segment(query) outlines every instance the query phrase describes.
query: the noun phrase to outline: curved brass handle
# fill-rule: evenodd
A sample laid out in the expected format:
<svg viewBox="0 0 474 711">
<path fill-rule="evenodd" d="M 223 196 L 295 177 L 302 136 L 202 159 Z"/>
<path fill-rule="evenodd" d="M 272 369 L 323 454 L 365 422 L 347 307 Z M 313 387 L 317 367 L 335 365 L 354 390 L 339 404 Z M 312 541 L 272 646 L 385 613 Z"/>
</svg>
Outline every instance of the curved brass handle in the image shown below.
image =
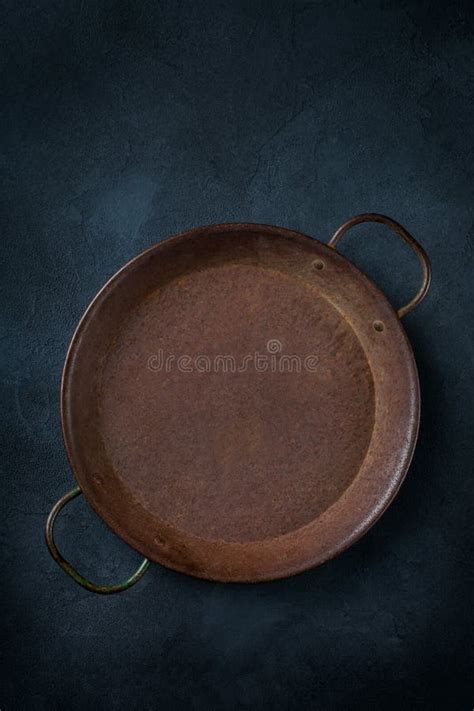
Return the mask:
<svg viewBox="0 0 474 711">
<path fill-rule="evenodd" d="M 328 246 L 334 249 L 346 231 L 355 225 L 365 222 L 376 222 L 381 223 L 387 226 L 400 236 L 413 250 L 419 259 L 422 268 L 423 276 L 423 282 L 417 294 L 404 306 L 397 310 L 398 317 L 401 318 L 422 301 L 429 289 L 431 278 L 431 267 L 429 259 L 426 253 L 419 243 L 412 237 L 404 227 L 392 219 L 383 215 L 375 213 L 365 213 L 353 217 L 348 220 L 339 227 L 328 242 Z"/>
<path fill-rule="evenodd" d="M 137 570 L 131 577 L 120 583 L 113 585 L 100 585 L 89 581 L 85 578 L 67 561 L 63 557 L 59 551 L 54 541 L 53 534 L 54 523 L 60 511 L 67 503 L 75 498 L 82 493 L 80 488 L 76 487 L 60 498 L 53 507 L 49 515 L 46 523 L 45 532 L 46 543 L 50 553 L 54 559 L 58 564 L 74 581 L 87 590 L 100 594 L 111 594 L 123 591 L 131 587 L 140 580 L 150 565 L 150 561 L 145 558 Z"/>
</svg>

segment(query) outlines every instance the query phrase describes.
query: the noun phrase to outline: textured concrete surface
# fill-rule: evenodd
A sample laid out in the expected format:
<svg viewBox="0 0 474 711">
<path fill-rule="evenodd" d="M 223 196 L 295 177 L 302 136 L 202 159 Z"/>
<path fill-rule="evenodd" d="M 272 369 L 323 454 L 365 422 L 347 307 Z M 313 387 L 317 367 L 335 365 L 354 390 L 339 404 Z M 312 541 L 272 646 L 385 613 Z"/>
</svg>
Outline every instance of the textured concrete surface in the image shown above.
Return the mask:
<svg viewBox="0 0 474 711">
<path fill-rule="evenodd" d="M 114 0 L 32 3 L 2 2 L 1 234 L 2 548 L 2 711 L 71 709 L 472 709 L 472 665 L 472 541 L 473 321 L 472 300 L 474 219 L 473 116 L 473 36 L 471 3 L 385 2 L 129 2 Z M 50 506 L 73 482 L 62 445 L 58 409 L 58 388 L 65 351 L 78 318 L 98 288 L 128 258 L 171 233 L 203 223 L 246 220 L 281 224 L 326 239 L 345 218 L 362 211 L 383 211 L 406 225 L 426 248 L 433 261 L 434 283 L 428 299 L 405 319 L 421 376 L 423 411 L 420 440 L 408 478 L 391 509 L 358 545 L 324 567 L 286 581 L 258 586 L 226 586 L 197 581 L 155 566 L 132 591 L 112 598 L 98 598 L 75 586 L 50 559 L 43 543 L 43 523 Z M 57 526 L 62 548 L 84 573 L 104 581 L 118 580 L 135 567 L 138 556 L 110 534 L 83 501 L 72 503 Z M 374 277 L 398 305 L 414 292 L 419 278 L 415 257 L 380 227 L 357 228 L 340 249 Z"/>
</svg>

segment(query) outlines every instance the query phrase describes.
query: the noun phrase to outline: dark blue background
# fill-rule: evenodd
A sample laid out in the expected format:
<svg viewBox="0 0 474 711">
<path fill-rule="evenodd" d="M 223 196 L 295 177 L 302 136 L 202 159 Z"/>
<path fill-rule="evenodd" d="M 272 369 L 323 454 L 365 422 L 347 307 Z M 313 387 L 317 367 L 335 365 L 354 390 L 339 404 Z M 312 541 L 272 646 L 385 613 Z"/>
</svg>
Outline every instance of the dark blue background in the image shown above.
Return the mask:
<svg viewBox="0 0 474 711">
<path fill-rule="evenodd" d="M 8 0 L 1 12 L 2 154 L 1 212 L 2 490 L 2 709 L 322 709 L 472 709 L 471 577 L 472 427 L 474 175 L 473 162 L 473 26 L 469 2 L 128 2 L 115 0 L 22 2 Z M 173 232 L 216 221 L 257 221 L 292 227 L 326 240 L 345 218 L 362 211 L 383 211 L 408 226 L 433 259 L 433 288 L 424 303 L 405 319 L 420 370 L 423 410 L 420 438 L 412 467 L 396 501 L 367 537 L 335 561 L 293 579 L 257 586 L 226 586 L 189 578 L 155 566 L 133 590 L 112 598 L 97 597 L 77 587 L 51 560 L 43 542 L 43 527 L 50 505 L 73 484 L 61 438 L 58 408 L 60 374 L 68 342 L 85 307 L 103 282 L 130 257 Z M 130 572 L 140 559 L 102 525 L 81 500 L 66 509 L 56 529 L 64 551 L 83 572 L 101 581 L 116 581 Z M 370 274 L 399 306 L 413 295 L 420 277 L 415 256 L 381 227 L 358 227 L 340 249 Z"/>
</svg>

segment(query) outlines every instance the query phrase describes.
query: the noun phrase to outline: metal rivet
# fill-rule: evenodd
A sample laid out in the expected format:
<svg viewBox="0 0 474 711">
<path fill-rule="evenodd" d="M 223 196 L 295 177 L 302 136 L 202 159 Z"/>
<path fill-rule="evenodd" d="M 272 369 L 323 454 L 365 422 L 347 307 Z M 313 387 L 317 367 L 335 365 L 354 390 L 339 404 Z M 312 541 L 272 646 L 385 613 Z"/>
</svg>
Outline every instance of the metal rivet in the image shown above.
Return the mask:
<svg viewBox="0 0 474 711">
<path fill-rule="evenodd" d="M 166 547 L 168 546 L 168 542 L 161 534 L 157 534 L 156 536 L 155 534 L 154 540 L 155 544 L 160 547 Z"/>
</svg>

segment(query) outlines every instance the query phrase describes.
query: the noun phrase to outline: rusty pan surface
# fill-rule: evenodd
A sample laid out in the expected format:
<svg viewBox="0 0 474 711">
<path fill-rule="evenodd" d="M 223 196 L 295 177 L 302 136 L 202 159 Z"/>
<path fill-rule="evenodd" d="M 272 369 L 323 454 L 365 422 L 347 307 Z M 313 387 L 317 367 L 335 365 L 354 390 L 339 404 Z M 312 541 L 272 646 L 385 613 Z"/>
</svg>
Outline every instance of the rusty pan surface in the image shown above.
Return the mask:
<svg viewBox="0 0 474 711">
<path fill-rule="evenodd" d="M 132 260 L 109 281 L 89 307 L 74 336 L 65 365 L 62 390 L 62 423 L 67 452 L 79 486 L 96 512 L 121 537 L 147 558 L 188 574 L 221 581 L 259 581 L 284 577 L 326 561 L 350 545 L 375 522 L 398 490 L 412 457 L 419 423 L 419 385 L 412 351 L 396 312 L 372 282 L 332 247 L 290 230 L 265 225 L 229 224 L 195 229 L 163 241 Z"/>
</svg>

